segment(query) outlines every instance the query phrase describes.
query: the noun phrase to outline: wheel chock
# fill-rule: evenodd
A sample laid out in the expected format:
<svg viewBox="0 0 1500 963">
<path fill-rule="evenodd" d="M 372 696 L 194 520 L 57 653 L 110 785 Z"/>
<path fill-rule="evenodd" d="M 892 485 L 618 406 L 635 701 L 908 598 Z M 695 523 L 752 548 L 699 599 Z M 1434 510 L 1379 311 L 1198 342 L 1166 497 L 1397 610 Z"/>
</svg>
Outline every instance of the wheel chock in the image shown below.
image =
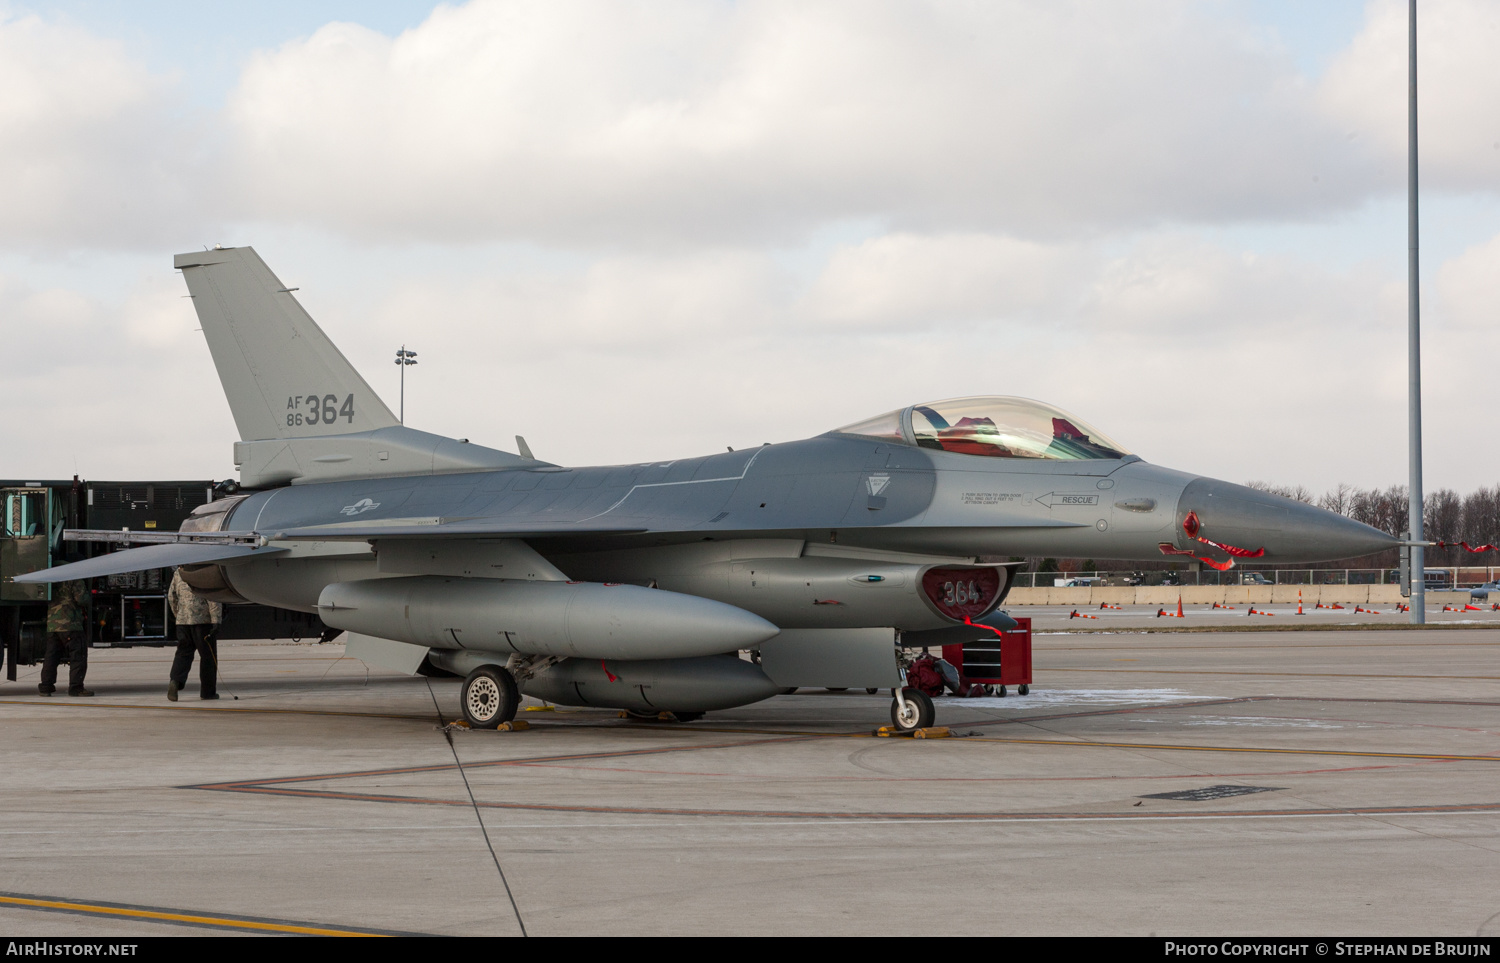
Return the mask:
<svg viewBox="0 0 1500 963">
<path fill-rule="evenodd" d="M 528 706 L 524 708 L 524 711 L 531 712 L 553 712 L 557 711 L 555 706 L 549 705 L 545 705 L 543 706 Z"/>
<path fill-rule="evenodd" d="M 899 737 L 908 737 L 912 736 L 912 731 L 904 731 L 894 726 L 883 726 L 873 731 L 873 735 L 880 738 Z"/>
<path fill-rule="evenodd" d="M 523 720 L 513 720 L 501 724 L 497 726 L 495 731 L 523 731 L 529 729 L 529 723 Z"/>
<path fill-rule="evenodd" d="M 947 738 L 953 736 L 949 727 L 928 727 L 926 728 L 918 728 L 912 732 L 912 737 L 916 739 L 928 739 Z"/>
</svg>

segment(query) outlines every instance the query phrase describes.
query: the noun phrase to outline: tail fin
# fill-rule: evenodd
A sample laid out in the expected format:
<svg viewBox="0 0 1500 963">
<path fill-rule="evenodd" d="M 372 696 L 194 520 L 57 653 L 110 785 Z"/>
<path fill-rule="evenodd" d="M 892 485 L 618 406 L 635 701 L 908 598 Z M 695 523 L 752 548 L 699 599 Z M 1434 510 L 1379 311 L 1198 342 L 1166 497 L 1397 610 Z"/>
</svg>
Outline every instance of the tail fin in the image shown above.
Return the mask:
<svg viewBox="0 0 1500 963">
<path fill-rule="evenodd" d="M 182 270 L 240 435 L 243 441 L 301 438 L 360 432 L 398 425 L 397 419 L 251 247 L 227 248 L 177 255 L 173 265 Z"/>
</svg>

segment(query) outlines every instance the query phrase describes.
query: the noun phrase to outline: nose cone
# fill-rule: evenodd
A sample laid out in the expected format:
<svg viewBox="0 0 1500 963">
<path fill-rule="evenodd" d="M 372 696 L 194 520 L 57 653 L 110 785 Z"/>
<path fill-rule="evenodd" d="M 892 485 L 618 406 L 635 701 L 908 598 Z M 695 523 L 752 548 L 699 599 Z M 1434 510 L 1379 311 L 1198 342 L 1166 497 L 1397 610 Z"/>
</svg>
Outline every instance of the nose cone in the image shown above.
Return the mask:
<svg viewBox="0 0 1500 963">
<path fill-rule="evenodd" d="M 1199 536 L 1223 544 L 1252 550 L 1264 547 L 1267 561 L 1294 562 L 1330 561 L 1366 555 L 1396 546 L 1399 540 L 1375 528 L 1324 509 L 1243 486 L 1208 478 L 1198 478 L 1185 486 L 1177 507 L 1177 543 L 1183 548 L 1199 545 L 1183 529 L 1190 513 L 1196 516 Z"/>
</svg>

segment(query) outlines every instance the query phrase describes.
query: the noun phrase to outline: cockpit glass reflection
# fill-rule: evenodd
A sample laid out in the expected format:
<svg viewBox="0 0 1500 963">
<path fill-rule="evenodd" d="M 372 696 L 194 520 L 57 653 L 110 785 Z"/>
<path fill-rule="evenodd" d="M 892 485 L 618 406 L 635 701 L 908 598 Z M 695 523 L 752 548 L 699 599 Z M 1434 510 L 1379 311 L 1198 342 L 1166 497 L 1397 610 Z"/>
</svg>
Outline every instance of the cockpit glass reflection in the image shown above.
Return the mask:
<svg viewBox="0 0 1500 963">
<path fill-rule="evenodd" d="M 1027 399 L 997 396 L 979 396 L 916 405 L 901 412 L 894 412 L 840 429 L 841 433 L 892 440 L 938 450 L 981 456 L 1062 460 L 1117 459 L 1129 454 L 1125 449 L 1084 422 L 1052 406 Z"/>
</svg>

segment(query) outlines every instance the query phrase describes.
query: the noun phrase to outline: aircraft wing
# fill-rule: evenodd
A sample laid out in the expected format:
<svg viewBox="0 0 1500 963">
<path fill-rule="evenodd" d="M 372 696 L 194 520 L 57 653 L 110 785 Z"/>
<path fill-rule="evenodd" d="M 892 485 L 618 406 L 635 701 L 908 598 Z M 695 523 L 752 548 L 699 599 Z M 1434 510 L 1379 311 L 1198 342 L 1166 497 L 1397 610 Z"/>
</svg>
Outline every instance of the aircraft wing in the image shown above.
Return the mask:
<svg viewBox="0 0 1500 963">
<path fill-rule="evenodd" d="M 284 554 L 289 550 L 281 548 L 263 548 L 255 545 L 227 544 L 178 543 L 153 545 L 116 552 L 78 562 L 61 565 L 19 576 L 13 580 L 18 583 L 52 583 L 174 566 L 230 562 L 251 557 L 265 557 Z"/>
<path fill-rule="evenodd" d="M 530 521 L 500 517 L 475 518 L 393 519 L 388 521 L 363 523 L 337 523 L 264 532 L 266 537 L 273 540 L 365 540 L 375 538 L 493 537 L 522 539 L 578 535 L 590 536 L 639 534 L 650 530 L 643 526 L 606 525 L 548 520 L 544 521 Z"/>
</svg>

